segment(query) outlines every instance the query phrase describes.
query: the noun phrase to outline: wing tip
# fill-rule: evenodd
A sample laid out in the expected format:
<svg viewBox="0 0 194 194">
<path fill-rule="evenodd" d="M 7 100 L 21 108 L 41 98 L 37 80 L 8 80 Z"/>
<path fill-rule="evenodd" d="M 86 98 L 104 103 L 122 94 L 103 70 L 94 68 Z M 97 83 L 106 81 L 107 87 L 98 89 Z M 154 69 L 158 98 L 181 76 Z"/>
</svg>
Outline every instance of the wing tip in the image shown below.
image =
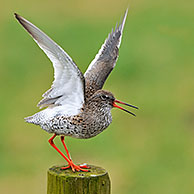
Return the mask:
<svg viewBox="0 0 194 194">
<path fill-rule="evenodd" d="M 21 23 L 22 18 L 23 19 L 20 15 L 15 12 L 14 15 L 17 20 Z"/>
<path fill-rule="evenodd" d="M 128 12 L 128 8 L 127 8 L 123 17 L 118 27 L 121 32 L 121 34 L 122 34 L 126 20 Z"/>
<path fill-rule="evenodd" d="M 28 28 L 27 24 L 29 24 L 31 23 L 24 18 L 18 14 L 16 13 L 14 13 L 15 18 L 16 18 L 21 25 L 31 34 L 30 30 Z"/>
<path fill-rule="evenodd" d="M 37 40 L 38 38 L 38 36 L 36 36 L 36 33 L 33 33 L 33 29 L 38 28 L 35 26 L 30 22 L 18 14 L 16 13 L 14 13 L 15 17 L 18 21 L 24 28 L 33 38 L 33 39 Z"/>
<path fill-rule="evenodd" d="M 19 13 L 18 15 L 15 11 L 14 14 L 14 15 L 17 19 L 19 17 Z"/>
<path fill-rule="evenodd" d="M 14 11 L 14 15 L 17 19 L 19 15 L 15 12 Z"/>
<path fill-rule="evenodd" d="M 127 16 L 128 12 L 128 7 L 130 6 L 128 6 L 123 17 L 120 21 L 119 25 L 118 25 L 117 29 L 114 29 L 120 31 L 120 36 L 118 45 L 118 49 L 120 46 L 122 37 L 123 31 Z"/>
</svg>

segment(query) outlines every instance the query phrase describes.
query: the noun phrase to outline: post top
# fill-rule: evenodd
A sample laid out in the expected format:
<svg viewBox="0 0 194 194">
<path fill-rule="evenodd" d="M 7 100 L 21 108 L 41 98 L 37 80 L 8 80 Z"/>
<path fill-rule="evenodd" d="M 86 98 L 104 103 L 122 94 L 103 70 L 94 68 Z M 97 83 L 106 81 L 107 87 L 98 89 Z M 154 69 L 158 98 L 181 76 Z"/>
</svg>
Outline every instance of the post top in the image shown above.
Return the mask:
<svg viewBox="0 0 194 194">
<path fill-rule="evenodd" d="M 54 174 L 58 176 L 73 177 L 81 178 L 94 177 L 102 176 L 108 173 L 107 172 L 105 169 L 104 169 L 100 167 L 92 165 L 89 165 L 87 164 L 88 167 L 90 167 L 89 172 L 73 172 L 71 169 L 61 170 L 61 167 L 65 167 L 62 165 L 58 165 L 60 166 L 56 165 L 51 167 L 48 171 L 50 174 Z"/>
</svg>

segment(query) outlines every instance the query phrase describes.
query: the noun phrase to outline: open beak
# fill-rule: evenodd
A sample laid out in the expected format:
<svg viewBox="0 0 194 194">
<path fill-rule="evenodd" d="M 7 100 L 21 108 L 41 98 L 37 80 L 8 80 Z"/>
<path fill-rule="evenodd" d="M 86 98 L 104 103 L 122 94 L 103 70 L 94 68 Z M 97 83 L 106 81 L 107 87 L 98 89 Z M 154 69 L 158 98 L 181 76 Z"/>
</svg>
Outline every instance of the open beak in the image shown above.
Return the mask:
<svg viewBox="0 0 194 194">
<path fill-rule="evenodd" d="M 128 104 L 118 100 L 114 100 L 113 105 L 113 107 L 115 107 L 125 111 L 128 113 L 129 113 L 134 116 L 137 116 L 135 114 L 117 105 L 116 103 L 118 103 L 129 106 L 133 108 L 138 109 L 138 107 Z"/>
</svg>

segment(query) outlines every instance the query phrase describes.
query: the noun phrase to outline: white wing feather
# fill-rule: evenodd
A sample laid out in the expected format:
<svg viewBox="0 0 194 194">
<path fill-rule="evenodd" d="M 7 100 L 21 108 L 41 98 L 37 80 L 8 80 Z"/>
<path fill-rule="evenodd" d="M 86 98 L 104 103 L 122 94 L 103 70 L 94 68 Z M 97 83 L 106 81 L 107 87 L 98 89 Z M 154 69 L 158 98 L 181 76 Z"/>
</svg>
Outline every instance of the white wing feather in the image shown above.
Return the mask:
<svg viewBox="0 0 194 194">
<path fill-rule="evenodd" d="M 53 64 L 54 68 L 54 79 L 53 83 L 51 87 L 48 91 L 43 94 L 43 98 L 38 104 L 41 108 L 46 106 L 50 107 L 57 106 L 64 106 L 56 108 L 59 112 L 64 111 L 64 114 L 69 115 L 73 115 L 78 113 L 84 102 L 84 79 L 83 75 L 79 69 L 73 61 L 66 52 L 51 39 L 43 32 L 34 25 L 22 17 L 17 14 L 14 14 L 23 27 L 28 31 L 35 41 L 39 46 L 46 54 Z"/>
</svg>

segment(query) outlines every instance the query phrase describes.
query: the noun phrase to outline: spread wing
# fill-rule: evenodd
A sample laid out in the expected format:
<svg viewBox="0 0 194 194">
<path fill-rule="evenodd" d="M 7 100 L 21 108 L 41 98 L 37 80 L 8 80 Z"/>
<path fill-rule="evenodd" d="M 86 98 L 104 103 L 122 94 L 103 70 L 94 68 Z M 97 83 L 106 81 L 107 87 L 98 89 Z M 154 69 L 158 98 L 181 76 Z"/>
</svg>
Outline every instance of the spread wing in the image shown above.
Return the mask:
<svg viewBox="0 0 194 194">
<path fill-rule="evenodd" d="M 51 107 L 54 106 L 63 106 L 68 105 L 68 108 L 76 111 L 81 108 L 84 102 L 84 90 L 85 88 L 84 83 L 84 79 L 83 75 L 76 65 L 66 52 L 51 39 L 44 33 L 34 25 L 22 17 L 15 13 L 15 17 L 30 34 L 39 46 L 46 54 L 53 64 L 54 68 L 54 79 L 53 83 L 51 87 L 48 91 L 43 94 L 43 99 L 39 102 L 38 106 L 41 108 L 47 106 Z"/>
<path fill-rule="evenodd" d="M 117 24 L 114 31 L 112 28 L 112 31 L 108 36 L 98 53 L 95 57 L 93 61 L 92 61 L 84 75 L 85 79 L 85 86 L 86 84 L 85 93 L 86 99 L 88 98 L 95 93 L 95 92 L 103 87 L 105 81 L 110 73 L 113 69 L 116 63 L 118 56 L 119 47 L 121 42 L 122 34 L 125 22 L 127 15 L 128 9 L 127 9 L 124 16 L 122 21 L 121 22 L 117 27 Z"/>
</svg>

